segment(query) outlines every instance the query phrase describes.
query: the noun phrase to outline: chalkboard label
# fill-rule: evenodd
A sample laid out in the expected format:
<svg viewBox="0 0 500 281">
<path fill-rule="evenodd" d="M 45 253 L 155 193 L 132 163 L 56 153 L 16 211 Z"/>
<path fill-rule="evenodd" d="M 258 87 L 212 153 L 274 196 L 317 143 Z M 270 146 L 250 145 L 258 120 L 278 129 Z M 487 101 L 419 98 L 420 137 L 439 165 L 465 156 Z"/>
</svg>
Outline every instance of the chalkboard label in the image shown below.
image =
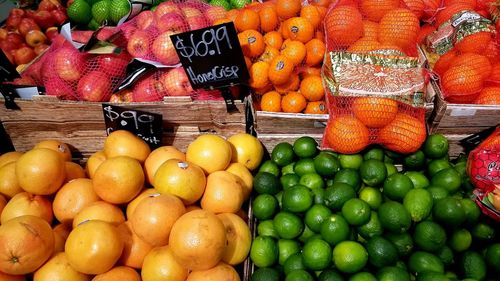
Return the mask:
<svg viewBox="0 0 500 281">
<path fill-rule="evenodd" d="M 8 59 L 7 57 L 1 49 L 0 51 L 0 82 L 10 82 L 17 78 L 21 78 L 15 67 Z"/>
<path fill-rule="evenodd" d="M 232 22 L 177 34 L 171 35 L 171 39 L 182 64 L 194 89 L 203 88 L 218 88 L 243 83 L 247 83 L 249 76 L 234 24 Z"/>
<path fill-rule="evenodd" d="M 162 123 L 162 115 L 160 114 L 138 110 L 107 104 L 102 104 L 107 136 L 108 135 L 115 130 L 126 130 L 131 132 L 142 138 L 153 149 L 161 146 L 161 142 L 163 130 Z"/>
</svg>

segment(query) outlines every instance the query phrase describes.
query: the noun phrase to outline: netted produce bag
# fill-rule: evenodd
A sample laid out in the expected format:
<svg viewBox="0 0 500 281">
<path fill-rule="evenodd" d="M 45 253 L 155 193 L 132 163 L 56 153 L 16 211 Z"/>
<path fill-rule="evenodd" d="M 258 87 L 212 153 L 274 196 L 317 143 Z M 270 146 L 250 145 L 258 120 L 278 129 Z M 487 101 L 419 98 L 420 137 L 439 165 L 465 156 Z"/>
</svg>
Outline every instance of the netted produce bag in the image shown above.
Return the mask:
<svg viewBox="0 0 500 281">
<path fill-rule="evenodd" d="M 426 136 L 424 97 L 425 82 L 424 73 L 417 58 L 350 53 L 346 52 L 330 52 L 323 66 L 323 80 L 325 85 L 327 102 L 329 113 L 329 119 L 323 137 L 323 147 L 342 153 L 350 154 L 359 152 L 371 144 L 380 144 L 391 150 L 404 154 L 411 153 L 417 150 L 425 140 Z"/>
</svg>

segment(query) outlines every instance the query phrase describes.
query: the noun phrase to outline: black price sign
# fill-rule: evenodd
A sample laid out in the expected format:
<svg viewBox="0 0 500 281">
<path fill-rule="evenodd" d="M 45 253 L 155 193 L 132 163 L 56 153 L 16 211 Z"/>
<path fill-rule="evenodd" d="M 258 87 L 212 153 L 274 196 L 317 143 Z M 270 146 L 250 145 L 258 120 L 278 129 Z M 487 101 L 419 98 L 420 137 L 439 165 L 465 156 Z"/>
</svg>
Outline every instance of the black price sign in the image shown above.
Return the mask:
<svg viewBox="0 0 500 281">
<path fill-rule="evenodd" d="M 201 88 L 215 88 L 229 86 L 242 83 L 246 83 L 249 77 L 244 58 L 239 42 L 237 34 L 233 22 L 177 34 L 171 35 L 171 39 L 183 66 L 194 89 Z"/>
<path fill-rule="evenodd" d="M 106 132 L 108 135 L 115 130 L 126 130 L 131 132 L 142 138 L 153 149 L 161 146 L 161 142 L 163 130 L 162 123 L 162 115 L 160 114 L 153 113 L 107 104 L 102 104 L 104 117 L 106 128 Z"/>
<path fill-rule="evenodd" d="M 9 60 L 2 50 L 0 50 L 0 82 L 5 82 L 9 81 L 10 82 L 17 78 L 21 78 L 15 67 Z"/>
</svg>

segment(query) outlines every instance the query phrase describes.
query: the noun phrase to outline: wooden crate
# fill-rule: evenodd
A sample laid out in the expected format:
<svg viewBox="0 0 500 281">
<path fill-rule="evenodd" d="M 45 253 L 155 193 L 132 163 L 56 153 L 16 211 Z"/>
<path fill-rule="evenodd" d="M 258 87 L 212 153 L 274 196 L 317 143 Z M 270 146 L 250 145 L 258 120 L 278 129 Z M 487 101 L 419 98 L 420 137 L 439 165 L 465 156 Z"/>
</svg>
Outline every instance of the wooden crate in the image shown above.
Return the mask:
<svg viewBox="0 0 500 281">
<path fill-rule="evenodd" d="M 20 110 L 11 110 L 6 108 L 4 99 L 0 97 L 0 121 L 3 126 L 15 149 L 19 151 L 25 151 L 30 149 L 38 142 L 45 139 L 58 139 L 72 146 L 75 158 L 87 158 L 90 154 L 102 149 L 106 134 L 101 103 L 74 101 L 62 101 L 50 96 L 36 96 L 31 100 L 15 99 Z M 162 144 L 175 146 L 182 150 L 186 149 L 188 144 L 201 134 L 208 133 L 213 133 L 228 137 L 233 134 L 246 131 L 245 106 L 244 102 L 235 102 L 239 112 L 231 114 L 227 112 L 225 103 L 220 101 L 193 101 L 189 98 L 168 97 L 163 102 L 137 103 L 122 103 L 114 105 L 161 114 L 163 115 L 163 133 Z"/>
</svg>

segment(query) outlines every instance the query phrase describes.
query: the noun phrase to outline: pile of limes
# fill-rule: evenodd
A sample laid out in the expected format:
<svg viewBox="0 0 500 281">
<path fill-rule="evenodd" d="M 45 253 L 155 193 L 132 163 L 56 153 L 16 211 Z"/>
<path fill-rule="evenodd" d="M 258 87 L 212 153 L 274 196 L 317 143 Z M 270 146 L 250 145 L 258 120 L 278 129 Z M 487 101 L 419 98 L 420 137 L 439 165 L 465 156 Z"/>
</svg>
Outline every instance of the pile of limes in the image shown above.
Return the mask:
<svg viewBox="0 0 500 281">
<path fill-rule="evenodd" d="M 481 214 L 480 210 L 471 197 L 472 188 L 466 174 L 466 160 L 462 157 L 450 162 L 448 154 L 448 141 L 443 135 L 436 134 L 429 136 L 420 150 L 410 155 L 399 155 L 374 146 L 360 154 L 344 155 L 326 151 L 319 151 L 317 142 L 312 137 L 301 137 L 292 144 L 282 142 L 274 147 L 269 159 L 262 164 L 254 179 L 253 215 L 257 221 L 256 234 L 251 247 L 250 256 L 255 268 L 250 280 L 254 281 L 269 280 L 303 281 L 314 280 L 388 281 L 497 280 L 500 272 L 500 241 L 497 234 L 499 225 Z"/>
</svg>

